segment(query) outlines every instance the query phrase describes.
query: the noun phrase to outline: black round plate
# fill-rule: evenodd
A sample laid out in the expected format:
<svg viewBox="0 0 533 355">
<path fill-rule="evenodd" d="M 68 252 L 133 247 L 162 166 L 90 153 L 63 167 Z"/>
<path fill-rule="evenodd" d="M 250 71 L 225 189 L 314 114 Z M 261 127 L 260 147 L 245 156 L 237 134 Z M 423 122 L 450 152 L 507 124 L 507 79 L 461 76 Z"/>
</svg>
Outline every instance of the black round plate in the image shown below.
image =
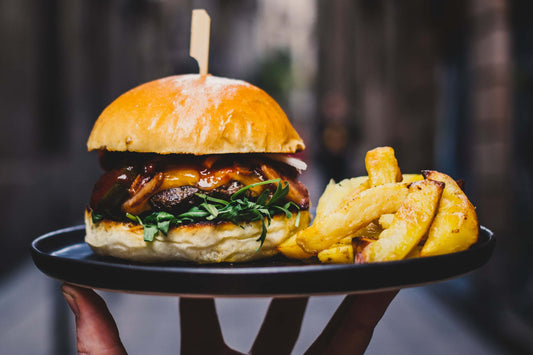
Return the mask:
<svg viewBox="0 0 533 355">
<path fill-rule="evenodd" d="M 396 261 L 364 264 L 338 264 L 334 265 L 316 264 L 289 261 L 283 258 L 250 263 L 201 265 L 186 263 L 158 264 L 141 264 L 96 255 L 84 241 L 85 227 L 81 225 L 48 233 L 34 240 L 32 244 L 32 257 L 37 267 L 44 273 L 53 278 L 66 282 L 97 289 L 133 293 L 169 294 L 194 297 L 269 296 L 284 296 L 357 293 L 414 286 L 436 282 L 456 277 L 477 269 L 487 262 L 491 255 L 494 247 L 493 232 L 481 226 L 478 242 L 467 250 L 456 253 L 437 256 Z"/>
</svg>

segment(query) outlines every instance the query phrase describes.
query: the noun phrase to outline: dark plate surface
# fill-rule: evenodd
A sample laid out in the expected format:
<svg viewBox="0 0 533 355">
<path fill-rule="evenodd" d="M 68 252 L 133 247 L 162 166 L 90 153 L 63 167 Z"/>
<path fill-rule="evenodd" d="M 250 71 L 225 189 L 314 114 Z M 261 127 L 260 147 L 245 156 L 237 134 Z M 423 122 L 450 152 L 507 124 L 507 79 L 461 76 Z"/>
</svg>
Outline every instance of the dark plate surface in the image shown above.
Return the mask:
<svg viewBox="0 0 533 355">
<path fill-rule="evenodd" d="M 129 262 L 113 258 L 107 258 L 96 255 L 84 241 L 85 232 L 84 226 L 80 225 L 48 233 L 34 240 L 31 249 L 34 262 L 39 269 L 48 276 L 66 282 L 103 290 L 133 293 L 147 293 L 201 297 L 274 296 L 336 294 L 365 292 L 413 286 L 436 282 L 460 276 L 481 267 L 491 256 L 495 244 L 493 232 L 481 226 L 478 242 L 466 251 L 445 255 L 381 263 L 322 265 L 289 261 L 283 258 L 259 262 L 236 264 L 200 265 L 185 263 L 159 264 L 145 264 Z"/>
</svg>

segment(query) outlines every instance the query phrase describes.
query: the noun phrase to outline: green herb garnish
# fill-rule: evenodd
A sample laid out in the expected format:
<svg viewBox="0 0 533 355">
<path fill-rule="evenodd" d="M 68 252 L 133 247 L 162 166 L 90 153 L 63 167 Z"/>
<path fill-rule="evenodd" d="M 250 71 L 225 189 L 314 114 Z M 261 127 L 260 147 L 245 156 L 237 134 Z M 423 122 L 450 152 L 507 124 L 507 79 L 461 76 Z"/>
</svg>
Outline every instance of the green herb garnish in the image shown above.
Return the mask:
<svg viewBox="0 0 533 355">
<path fill-rule="evenodd" d="M 144 228 L 144 241 L 151 242 L 159 231 L 166 235 L 172 225 L 176 226 L 186 223 L 205 221 L 229 221 L 243 228 L 242 222 L 253 221 L 262 221 L 262 231 L 260 236 L 257 240 L 260 244 L 258 250 L 261 248 L 266 238 L 267 230 L 275 213 L 284 212 L 287 218 L 292 218 L 292 213 L 289 209 L 293 206 L 297 211 L 296 223 L 298 227 L 300 216 L 299 207 L 293 202 L 281 203 L 289 191 L 289 185 L 287 181 L 282 182 L 281 179 L 273 179 L 249 185 L 244 187 L 233 194 L 228 201 L 211 197 L 200 193 L 195 194 L 204 201 L 199 205 L 193 207 L 188 211 L 176 216 L 167 212 L 155 212 L 143 218 L 126 213 L 126 217 L 134 222 L 141 224 Z M 276 189 L 271 196 L 268 189 L 262 192 L 254 202 L 245 196 L 247 191 L 254 187 L 266 184 L 277 184 Z"/>
<path fill-rule="evenodd" d="M 97 223 L 103 220 L 105 216 L 101 213 L 97 213 L 93 211 L 92 211 L 91 215 L 93 224 L 94 223 Z"/>
</svg>

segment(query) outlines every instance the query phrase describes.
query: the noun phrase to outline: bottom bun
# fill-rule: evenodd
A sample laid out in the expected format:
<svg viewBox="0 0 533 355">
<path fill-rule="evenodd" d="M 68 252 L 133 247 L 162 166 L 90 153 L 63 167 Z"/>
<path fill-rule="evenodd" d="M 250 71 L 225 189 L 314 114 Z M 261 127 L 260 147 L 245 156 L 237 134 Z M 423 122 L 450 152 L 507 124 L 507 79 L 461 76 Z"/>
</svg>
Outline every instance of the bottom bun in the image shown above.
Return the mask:
<svg viewBox="0 0 533 355">
<path fill-rule="evenodd" d="M 104 220 L 93 224 L 90 211 L 85 212 L 86 235 L 85 240 L 96 254 L 143 262 L 190 261 L 202 263 L 235 262 L 242 262 L 271 256 L 278 253 L 276 246 L 295 233 L 309 225 L 311 217 L 309 211 L 301 211 L 300 215 L 299 227 L 295 226 L 296 214 L 291 218 L 281 215 L 274 216 L 268 230 L 263 246 L 258 250 L 260 243 L 256 240 L 261 236 L 262 226 L 261 221 L 246 223 L 238 226 L 230 222 L 215 224 L 194 224 L 171 228 L 166 237 L 161 233 L 157 234 L 152 242 L 144 242 L 143 237 L 143 227 L 137 224 Z"/>
</svg>

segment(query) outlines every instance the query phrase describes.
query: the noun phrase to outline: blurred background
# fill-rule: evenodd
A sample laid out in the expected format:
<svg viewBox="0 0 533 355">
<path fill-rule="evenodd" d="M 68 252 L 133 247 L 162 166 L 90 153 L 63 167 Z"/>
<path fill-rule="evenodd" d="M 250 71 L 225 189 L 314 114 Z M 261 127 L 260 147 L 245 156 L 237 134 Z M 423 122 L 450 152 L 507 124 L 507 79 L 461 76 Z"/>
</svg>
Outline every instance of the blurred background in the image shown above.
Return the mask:
<svg viewBox="0 0 533 355">
<path fill-rule="evenodd" d="M 453 281 L 401 291 L 380 325 L 367 353 L 422 354 L 533 354 L 533 234 L 528 226 L 533 214 L 533 2 L 525 0 L 412 0 L 408 1 L 380 0 L 228 0 L 182 1 L 160 0 L 0 0 L 0 250 L 0 354 L 73 354 L 72 320 L 58 290 L 59 283 L 46 278 L 32 265 L 28 251 L 31 240 L 48 231 L 82 223 L 82 211 L 101 172 L 96 153 L 87 153 L 85 144 L 93 124 L 101 111 L 121 93 L 143 82 L 170 75 L 197 72 L 196 62 L 188 56 L 191 9 L 205 7 L 211 16 L 210 74 L 244 79 L 265 89 L 281 104 L 308 145 L 304 157 L 310 167 L 303 177 L 315 202 L 329 179 L 364 175 L 364 153 L 380 145 L 393 145 L 403 173 L 435 168 L 467 181 L 466 190 L 477 209 L 481 223 L 496 232 L 497 247 L 491 261 L 478 271 Z M 179 341 L 176 300 L 169 298 L 103 293 L 114 313 L 130 354 L 175 353 Z M 268 300 L 216 301 L 229 343 L 245 352 L 258 328 Z M 320 331 L 340 300 L 336 297 L 316 297 L 311 303 L 295 353 L 301 353 Z"/>
</svg>

